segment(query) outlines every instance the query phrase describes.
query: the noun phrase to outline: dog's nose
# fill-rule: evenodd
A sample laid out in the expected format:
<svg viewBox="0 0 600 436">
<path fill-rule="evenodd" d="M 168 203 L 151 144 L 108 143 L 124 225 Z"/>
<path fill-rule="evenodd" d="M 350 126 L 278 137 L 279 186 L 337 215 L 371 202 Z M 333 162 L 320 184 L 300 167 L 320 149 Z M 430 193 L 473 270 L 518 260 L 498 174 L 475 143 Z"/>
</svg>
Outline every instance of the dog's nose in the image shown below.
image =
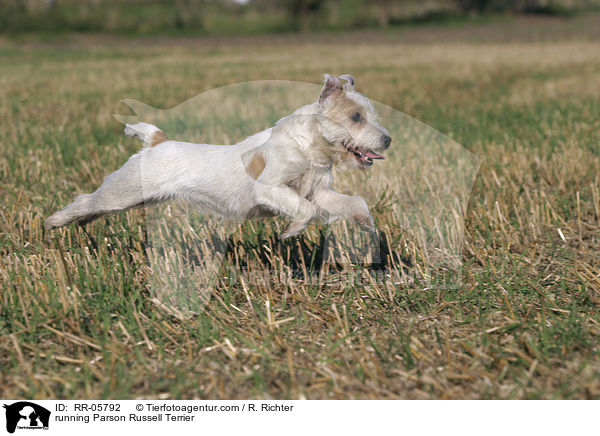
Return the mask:
<svg viewBox="0 0 600 436">
<path fill-rule="evenodd" d="M 391 137 L 387 135 L 383 135 L 381 140 L 384 147 L 386 149 L 389 147 L 392 139 Z"/>
</svg>

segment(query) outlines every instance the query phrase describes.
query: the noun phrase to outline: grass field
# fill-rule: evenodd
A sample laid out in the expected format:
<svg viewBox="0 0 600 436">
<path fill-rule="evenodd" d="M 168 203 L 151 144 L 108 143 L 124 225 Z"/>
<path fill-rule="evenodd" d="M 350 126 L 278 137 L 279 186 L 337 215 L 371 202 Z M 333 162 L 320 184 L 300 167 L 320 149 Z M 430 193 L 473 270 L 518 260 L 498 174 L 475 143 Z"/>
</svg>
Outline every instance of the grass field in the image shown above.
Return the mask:
<svg viewBox="0 0 600 436">
<path fill-rule="evenodd" d="M 106 36 L 68 37 L 52 42 L 0 40 L 0 191 L 2 198 L 0 217 L 0 398 L 306 398 L 310 399 L 383 398 L 419 399 L 600 398 L 600 150 L 600 38 L 597 15 L 568 19 L 516 19 L 464 26 L 399 28 L 391 31 L 252 38 L 120 39 Z M 466 215 L 461 287 L 445 290 L 420 285 L 372 281 L 351 286 L 323 281 L 313 283 L 299 276 L 262 283 L 231 282 L 221 277 L 203 313 L 183 321 L 158 307 L 149 290 L 144 211 L 140 209 L 98 220 L 83 230 L 75 225 L 52 233 L 43 229 L 43 219 L 81 192 L 92 192 L 107 174 L 118 168 L 140 145 L 122 135 L 122 127 L 110 114 L 125 112 L 118 100 L 131 97 L 159 108 L 168 108 L 215 87 L 248 80 L 273 79 L 319 82 L 325 72 L 354 74 L 360 92 L 423 121 L 456 141 L 483 159 Z M 276 236 L 281 220 L 245 226 L 233 236 L 232 262 L 282 270 L 294 253 L 310 253 L 320 234 L 314 225 L 303 238 L 281 244 Z M 386 229 L 388 204 L 375 209 L 375 221 Z M 310 269 L 306 259 L 295 260 L 301 268 Z"/>
</svg>

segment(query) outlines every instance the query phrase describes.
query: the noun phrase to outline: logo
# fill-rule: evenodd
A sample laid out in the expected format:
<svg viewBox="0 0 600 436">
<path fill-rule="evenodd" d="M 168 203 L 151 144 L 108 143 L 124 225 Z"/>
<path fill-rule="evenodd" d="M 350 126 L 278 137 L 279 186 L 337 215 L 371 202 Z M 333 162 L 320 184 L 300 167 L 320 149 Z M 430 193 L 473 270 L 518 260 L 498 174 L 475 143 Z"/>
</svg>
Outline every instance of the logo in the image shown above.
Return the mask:
<svg viewBox="0 0 600 436">
<path fill-rule="evenodd" d="M 9 433 L 14 433 L 16 429 L 48 429 L 51 412 L 43 407 L 31 402 L 22 401 L 7 405 L 2 405 L 6 410 L 6 428 Z"/>
</svg>

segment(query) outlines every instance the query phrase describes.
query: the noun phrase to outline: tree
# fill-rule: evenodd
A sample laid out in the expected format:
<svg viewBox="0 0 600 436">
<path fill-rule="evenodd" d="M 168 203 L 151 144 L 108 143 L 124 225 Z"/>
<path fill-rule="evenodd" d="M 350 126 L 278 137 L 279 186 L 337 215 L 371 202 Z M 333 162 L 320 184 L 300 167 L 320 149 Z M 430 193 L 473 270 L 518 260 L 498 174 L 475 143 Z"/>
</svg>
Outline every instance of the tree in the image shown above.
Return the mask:
<svg viewBox="0 0 600 436">
<path fill-rule="evenodd" d="M 292 25 L 295 30 L 306 31 L 310 29 L 310 20 L 322 10 L 326 0 L 285 0 L 285 6 Z"/>
</svg>

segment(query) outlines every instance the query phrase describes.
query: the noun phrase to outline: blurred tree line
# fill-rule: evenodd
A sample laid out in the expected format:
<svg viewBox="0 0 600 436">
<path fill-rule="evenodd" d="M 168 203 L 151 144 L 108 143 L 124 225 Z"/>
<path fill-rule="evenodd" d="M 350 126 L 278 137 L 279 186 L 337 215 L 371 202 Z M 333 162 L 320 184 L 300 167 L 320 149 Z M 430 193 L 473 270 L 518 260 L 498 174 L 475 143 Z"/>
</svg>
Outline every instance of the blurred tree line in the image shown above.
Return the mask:
<svg viewBox="0 0 600 436">
<path fill-rule="evenodd" d="M 140 34 L 163 33 L 224 34 L 239 34 L 305 31 L 316 29 L 346 29 L 379 26 L 383 27 L 400 23 L 413 22 L 488 13 L 523 13 L 568 14 L 591 9 L 600 9 L 600 0 L 326 0 L 0 0 L 0 32 L 5 33 L 74 31 L 79 32 L 110 32 Z"/>
</svg>

